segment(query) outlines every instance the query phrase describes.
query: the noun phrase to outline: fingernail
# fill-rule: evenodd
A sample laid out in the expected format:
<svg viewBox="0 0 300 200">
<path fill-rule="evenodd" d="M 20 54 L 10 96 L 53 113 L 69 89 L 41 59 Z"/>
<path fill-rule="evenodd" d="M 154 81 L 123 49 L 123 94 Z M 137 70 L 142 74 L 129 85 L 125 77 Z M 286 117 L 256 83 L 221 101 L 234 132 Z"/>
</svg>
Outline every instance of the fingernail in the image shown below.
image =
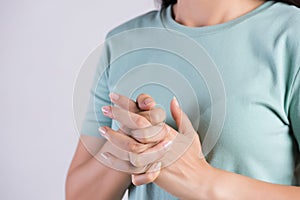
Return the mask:
<svg viewBox="0 0 300 200">
<path fill-rule="evenodd" d="M 108 106 L 103 106 L 102 108 L 102 112 L 106 115 L 110 114 L 111 112 L 111 108 Z"/>
<path fill-rule="evenodd" d="M 106 138 L 107 140 L 107 132 L 105 128 L 104 127 L 100 127 L 99 130 L 102 136 Z"/>
<path fill-rule="evenodd" d="M 168 141 L 167 143 L 166 141 L 164 145 L 163 143 L 163 147 L 166 148 L 170 147 L 172 143 L 172 141 Z"/>
<path fill-rule="evenodd" d="M 101 155 L 104 159 L 108 160 L 109 158 L 109 154 L 105 152 L 106 153 L 101 153 Z"/>
<path fill-rule="evenodd" d="M 174 95 L 173 98 L 173 99 L 176 107 L 179 108 L 179 104 L 177 99 Z"/>
<path fill-rule="evenodd" d="M 144 100 L 144 104 L 147 105 L 148 105 L 153 102 L 151 98 L 147 98 Z"/>
<path fill-rule="evenodd" d="M 116 101 L 119 99 L 119 95 L 115 93 L 110 93 L 110 95 L 109 95 L 111 99 L 111 100 Z"/>
</svg>

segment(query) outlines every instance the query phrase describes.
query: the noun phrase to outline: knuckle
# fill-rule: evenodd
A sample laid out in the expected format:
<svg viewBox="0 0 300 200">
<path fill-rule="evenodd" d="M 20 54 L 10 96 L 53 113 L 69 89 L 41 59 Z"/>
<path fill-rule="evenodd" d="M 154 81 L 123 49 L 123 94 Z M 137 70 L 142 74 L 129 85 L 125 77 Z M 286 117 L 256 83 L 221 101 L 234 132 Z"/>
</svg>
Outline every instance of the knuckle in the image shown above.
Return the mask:
<svg viewBox="0 0 300 200">
<path fill-rule="evenodd" d="M 143 171 L 143 165 L 137 157 L 135 160 L 130 161 L 133 166 L 139 168 L 140 168 L 139 171 Z"/>
<path fill-rule="evenodd" d="M 122 124 L 120 127 L 120 130 L 125 133 L 127 134 L 130 133 L 130 129 L 126 126 Z"/>
<path fill-rule="evenodd" d="M 144 161 L 140 154 L 134 153 L 130 153 L 129 157 L 130 159 L 130 163 L 134 166 L 136 170 L 142 173 L 144 173 L 146 171 L 146 167 L 144 163 Z"/>
<path fill-rule="evenodd" d="M 168 130 L 166 124 L 163 124 L 160 129 L 160 133 L 162 137 L 164 137 L 168 134 Z"/>
<path fill-rule="evenodd" d="M 146 98 L 150 96 L 146 93 L 141 93 L 141 95 L 139 96 Z"/>
<path fill-rule="evenodd" d="M 141 97 L 146 96 L 148 95 L 146 93 L 142 93 L 137 97 Z"/>
<path fill-rule="evenodd" d="M 139 148 L 139 147 L 138 143 L 131 141 L 127 143 L 127 145 L 128 151 L 133 152 L 137 152 Z"/>
<path fill-rule="evenodd" d="M 141 132 L 141 134 L 140 132 L 138 138 L 136 138 L 139 142 L 144 143 L 144 144 L 148 142 L 149 138 L 148 140 L 147 135 L 145 132 Z"/>
<path fill-rule="evenodd" d="M 161 115 L 159 116 L 162 116 L 163 119 L 166 118 L 166 114 L 165 110 L 161 108 L 157 108 L 157 112 Z"/>
<path fill-rule="evenodd" d="M 150 115 L 151 121 L 153 123 L 159 123 L 164 121 L 166 117 L 166 115 L 165 111 L 161 108 L 156 108 L 156 109 L 152 111 Z"/>
<path fill-rule="evenodd" d="M 147 94 L 143 93 L 141 93 L 137 98 L 138 103 L 141 103 L 144 99 L 144 98 L 148 96 Z"/>
<path fill-rule="evenodd" d="M 137 126 L 142 128 L 146 126 L 146 121 L 144 117 L 140 116 L 139 116 L 134 119 L 136 120 L 134 120 Z"/>
<path fill-rule="evenodd" d="M 137 167 L 133 165 L 131 161 L 130 160 L 132 170 L 132 174 L 141 174 L 145 173 L 145 171 L 144 167 Z"/>
<path fill-rule="evenodd" d="M 161 116 L 157 113 L 152 113 L 154 114 L 150 115 L 150 119 L 151 123 L 159 123 L 161 120 Z"/>
</svg>

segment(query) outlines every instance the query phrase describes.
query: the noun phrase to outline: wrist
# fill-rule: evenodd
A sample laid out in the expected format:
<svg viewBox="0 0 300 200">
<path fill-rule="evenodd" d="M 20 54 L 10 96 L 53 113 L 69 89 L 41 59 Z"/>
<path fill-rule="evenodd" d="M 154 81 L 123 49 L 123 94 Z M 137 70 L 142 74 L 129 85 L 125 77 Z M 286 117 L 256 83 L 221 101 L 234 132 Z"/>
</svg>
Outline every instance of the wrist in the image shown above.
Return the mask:
<svg viewBox="0 0 300 200">
<path fill-rule="evenodd" d="M 193 184 L 198 187 L 196 188 L 195 189 L 197 196 L 195 199 L 212 200 L 217 199 L 217 190 L 216 185 L 217 187 L 216 181 L 218 180 L 217 176 L 218 172 L 217 173 L 218 170 L 210 165 L 205 159 L 201 159 L 200 162 L 200 170 L 197 171 L 197 179 L 193 179 L 198 182 L 194 183 Z"/>
</svg>

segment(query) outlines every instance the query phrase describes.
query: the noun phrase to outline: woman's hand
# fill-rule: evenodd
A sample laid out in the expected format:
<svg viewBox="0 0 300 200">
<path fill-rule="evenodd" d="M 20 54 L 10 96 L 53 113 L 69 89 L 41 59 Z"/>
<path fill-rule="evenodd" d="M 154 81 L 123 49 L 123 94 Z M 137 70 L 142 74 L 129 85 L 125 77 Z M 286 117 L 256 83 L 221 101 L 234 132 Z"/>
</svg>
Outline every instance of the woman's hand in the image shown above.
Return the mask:
<svg viewBox="0 0 300 200">
<path fill-rule="evenodd" d="M 195 137 L 191 145 L 177 161 L 157 172 L 147 172 L 143 174 L 138 174 L 132 175 L 132 182 L 136 185 L 140 185 L 149 183 L 154 182 L 164 190 L 181 199 L 207 199 L 207 194 L 211 194 L 211 187 L 208 188 L 207 179 L 213 177 L 213 169 L 206 161 L 201 151 L 201 145 L 199 137 L 192 125 L 186 114 L 182 111 L 177 102 L 175 98 L 171 103 L 171 112 L 174 119 L 178 128 L 178 132 L 184 136 L 190 135 L 194 135 Z"/>
<path fill-rule="evenodd" d="M 154 100 L 149 95 L 143 94 L 137 98 L 137 103 L 124 96 L 115 94 L 110 95 L 112 102 L 117 106 L 105 106 L 102 110 L 105 115 L 120 122 L 120 128 L 118 131 L 114 131 L 108 127 L 102 127 L 99 129 L 101 133 L 109 142 L 105 143 L 101 150 L 102 157 L 99 157 L 102 163 L 119 170 L 132 173 L 142 173 L 155 167 L 152 162 L 162 157 L 167 151 L 174 136 L 170 135 L 165 129 L 167 128 L 163 122 L 166 116 L 165 112 L 160 108 L 156 108 Z M 113 160 L 103 159 L 110 156 L 121 158 Z M 147 106 L 144 102 L 150 101 L 151 106 Z"/>
<path fill-rule="evenodd" d="M 133 183 L 137 185 L 154 182 L 166 191 L 184 200 L 196 199 L 229 200 L 238 199 L 250 200 L 255 199 L 274 200 L 289 199 L 294 200 L 299 199 L 300 193 L 300 188 L 295 186 L 288 186 L 269 183 L 226 171 L 211 167 L 202 156 L 201 151 L 201 145 L 196 133 L 192 128 L 191 124 L 187 117 L 177 105 L 176 101 L 174 99 L 171 104 L 171 111 L 178 127 L 178 134 L 174 140 L 173 138 L 171 148 L 158 160 L 152 162 L 155 164 L 149 164 L 150 168 L 144 170 L 139 173 L 133 173 L 132 178 Z M 191 146 L 189 146 L 177 160 L 170 165 L 160 170 L 160 161 L 172 154 L 174 147 L 180 147 L 178 141 L 184 141 L 185 138 L 193 138 Z M 125 162 L 117 156 L 109 156 L 107 159 L 113 162 L 119 161 Z M 108 128 L 107 133 L 109 135 L 114 133 L 109 130 Z M 176 133 L 175 129 L 171 129 L 170 133 Z M 131 164 L 130 166 L 134 169 L 137 167 Z M 145 149 L 151 150 L 152 146 Z"/>
<path fill-rule="evenodd" d="M 135 160 L 139 159 L 139 162 L 129 162 L 124 159 L 124 155 L 120 156 L 115 154 L 109 156 L 110 161 L 116 164 L 121 165 L 127 164 L 131 168 L 143 166 L 143 168 L 136 171 L 146 170 L 145 166 L 152 164 L 146 173 L 132 175 L 132 182 L 136 185 L 146 184 L 152 182 L 157 178 L 156 183 L 167 191 L 179 197 L 184 195 L 180 194 L 184 191 L 188 194 L 189 188 L 187 183 L 192 183 L 195 178 L 194 172 L 200 168 L 208 167 L 208 165 L 202 156 L 199 138 L 187 116 L 180 108 L 176 99 L 174 98 L 171 103 L 171 113 L 178 127 L 179 133 L 175 130 L 165 124 L 161 127 L 157 129 L 155 125 L 149 125 L 149 122 L 133 113 L 114 107 L 106 107 L 105 115 L 118 121 L 130 129 L 127 134 L 134 138 L 144 142 L 146 144 L 135 144 L 135 149 L 128 148 L 124 147 L 124 144 L 128 144 L 129 138 L 124 134 L 116 132 L 109 128 L 105 127 L 104 135 L 113 143 L 119 147 L 130 152 L 135 151 L 137 154 Z M 153 142 L 151 138 L 159 138 L 160 141 L 168 141 L 160 143 L 163 145 L 148 146 Z M 153 152 L 152 159 L 142 159 L 146 152 Z M 164 146 L 168 146 L 172 143 L 171 148 L 159 152 Z M 171 165 L 163 169 L 160 175 L 160 165 L 166 166 Z M 179 182 L 175 185 L 170 183 L 173 181 Z M 181 189 L 187 187 L 186 191 Z M 139 121 L 138 126 L 135 122 Z M 139 152 L 135 150 L 139 148 Z M 181 171 L 185 173 L 177 173 Z"/>
</svg>

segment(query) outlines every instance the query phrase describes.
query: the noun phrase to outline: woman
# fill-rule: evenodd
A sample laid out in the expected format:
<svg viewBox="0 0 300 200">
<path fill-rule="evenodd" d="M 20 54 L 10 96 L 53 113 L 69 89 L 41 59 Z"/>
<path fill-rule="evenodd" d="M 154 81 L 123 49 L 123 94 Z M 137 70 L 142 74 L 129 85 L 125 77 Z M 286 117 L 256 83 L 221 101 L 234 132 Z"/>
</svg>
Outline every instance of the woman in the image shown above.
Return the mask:
<svg viewBox="0 0 300 200">
<path fill-rule="evenodd" d="M 227 109 L 225 124 L 218 142 L 208 156 L 199 158 L 202 146 L 197 138 L 185 153 L 173 164 L 160 170 L 160 162 L 152 161 L 153 170 L 140 174 L 128 174 L 107 167 L 97 160 L 79 143 L 68 174 L 66 189 L 67 199 L 120 199 L 129 186 L 129 199 L 279 199 L 299 199 L 300 193 L 298 172 L 300 139 L 300 26 L 300 9 L 285 3 L 300 6 L 299 1 L 286 1 L 282 3 L 274 1 L 248 0 L 241 1 L 237 0 L 220 1 L 216 0 L 180 0 L 176 1 L 162 1 L 162 10 L 146 13 L 116 28 L 109 33 L 108 37 L 129 29 L 151 26 L 167 27 L 187 35 L 195 40 L 205 48 L 218 67 L 224 81 L 227 99 L 226 105 Z M 111 129 L 111 117 L 125 126 L 131 126 L 128 117 L 115 107 L 108 106 L 111 101 L 124 110 L 129 103 L 129 115 L 136 118 L 139 113 L 142 123 L 131 129 L 142 129 L 144 125 L 148 127 L 155 114 L 157 123 L 164 119 L 164 114 L 159 110 L 154 108 L 155 102 L 168 97 L 154 95 L 154 99 L 147 95 L 140 95 L 137 100 L 137 104 L 118 94 L 112 94 L 108 98 L 109 88 L 108 83 L 104 81 L 98 91 L 101 97 L 97 100 L 97 106 L 106 106 L 102 108 L 103 116 L 99 119 L 101 135 L 108 139 L 107 143 L 112 143 L 126 150 L 140 153 L 153 148 L 146 140 L 135 144 L 134 150 L 122 145 L 122 141 L 133 139 Z M 171 103 L 171 113 L 178 127 L 178 131 L 169 127 L 161 134 L 166 138 L 159 138 L 159 144 L 166 146 L 176 133 L 186 134 L 193 130 L 193 134 L 197 135 L 188 118 L 179 107 L 177 102 L 174 98 Z M 99 137 L 98 124 L 88 114 L 81 134 Z M 172 59 L 166 59 L 167 65 L 177 65 Z M 131 180 L 136 185 L 156 182 L 138 187 L 130 186 Z M 106 80 L 114 79 L 115 74 L 111 71 Z M 92 153 L 96 156 L 101 150 Z M 109 157 L 107 159 L 122 159 Z M 158 56 L 161 61 L 165 58 Z M 190 69 L 184 68 L 185 73 Z"/>
</svg>

